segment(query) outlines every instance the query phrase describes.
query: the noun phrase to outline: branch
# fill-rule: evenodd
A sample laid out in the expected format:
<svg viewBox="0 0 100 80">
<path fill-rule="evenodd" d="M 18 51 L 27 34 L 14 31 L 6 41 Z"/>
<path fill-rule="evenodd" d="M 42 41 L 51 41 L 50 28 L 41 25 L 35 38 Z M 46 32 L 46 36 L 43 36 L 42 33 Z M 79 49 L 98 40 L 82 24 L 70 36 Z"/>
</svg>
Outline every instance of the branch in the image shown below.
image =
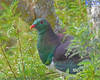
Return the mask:
<svg viewBox="0 0 100 80">
<path fill-rule="evenodd" d="M 1 50 L 4 56 L 9 67 L 14 76 L 15 80 L 16 78 L 16 76 L 10 64 L 4 51 L 1 45 Z"/>
</svg>

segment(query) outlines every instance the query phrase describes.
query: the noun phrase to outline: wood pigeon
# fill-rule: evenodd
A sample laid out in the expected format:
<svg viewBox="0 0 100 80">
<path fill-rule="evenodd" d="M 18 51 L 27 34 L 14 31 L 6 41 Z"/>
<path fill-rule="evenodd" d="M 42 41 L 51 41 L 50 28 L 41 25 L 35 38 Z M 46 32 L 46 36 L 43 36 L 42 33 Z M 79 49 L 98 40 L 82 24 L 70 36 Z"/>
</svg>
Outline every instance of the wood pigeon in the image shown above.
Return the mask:
<svg viewBox="0 0 100 80">
<path fill-rule="evenodd" d="M 50 69 L 54 70 L 52 71 L 62 72 L 66 72 L 66 70 L 69 70 L 69 74 L 75 74 L 78 72 L 73 70 L 76 69 L 77 69 L 81 66 L 83 65 L 79 65 L 77 64 L 83 60 L 84 59 L 80 59 L 82 58 L 78 55 L 80 54 L 77 54 L 71 57 L 70 56 L 74 54 L 72 50 L 67 56 L 65 55 L 68 49 L 65 49 L 72 43 L 71 39 L 72 41 L 74 38 L 74 37 L 69 35 L 65 36 L 65 34 L 55 34 L 53 30 L 47 20 L 46 20 L 42 18 L 38 18 L 40 19 L 36 19 L 34 23 L 32 24 L 30 28 L 32 29 L 33 27 L 36 28 L 38 36 L 37 43 L 37 47 L 39 54 L 39 56 L 41 60 L 43 63 L 44 64 Z M 83 58 L 85 59 L 89 59 L 89 57 L 85 57 L 87 58 Z"/>
</svg>

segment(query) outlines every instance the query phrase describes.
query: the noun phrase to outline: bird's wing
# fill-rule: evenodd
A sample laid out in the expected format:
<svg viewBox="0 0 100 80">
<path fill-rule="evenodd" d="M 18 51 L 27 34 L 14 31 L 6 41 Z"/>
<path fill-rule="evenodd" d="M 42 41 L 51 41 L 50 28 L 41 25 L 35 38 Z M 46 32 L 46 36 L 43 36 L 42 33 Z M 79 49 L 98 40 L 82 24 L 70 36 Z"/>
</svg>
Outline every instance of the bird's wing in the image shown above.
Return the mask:
<svg viewBox="0 0 100 80">
<path fill-rule="evenodd" d="M 57 69 L 61 71 L 66 72 L 67 69 L 69 69 L 69 73 L 71 74 L 75 74 L 76 72 L 72 70 L 75 69 L 79 68 L 79 66 L 77 64 L 81 61 L 81 57 L 77 54 L 71 57 L 72 58 L 68 57 L 71 56 L 73 54 L 72 50 L 69 54 L 69 55 L 66 56 L 65 55 L 67 51 L 67 49 L 66 49 L 69 45 L 69 44 L 73 43 L 70 41 L 75 38 L 71 37 L 73 36 L 69 36 L 65 37 L 65 40 L 58 45 L 53 55 L 54 55 L 53 60 L 54 63 Z"/>
</svg>

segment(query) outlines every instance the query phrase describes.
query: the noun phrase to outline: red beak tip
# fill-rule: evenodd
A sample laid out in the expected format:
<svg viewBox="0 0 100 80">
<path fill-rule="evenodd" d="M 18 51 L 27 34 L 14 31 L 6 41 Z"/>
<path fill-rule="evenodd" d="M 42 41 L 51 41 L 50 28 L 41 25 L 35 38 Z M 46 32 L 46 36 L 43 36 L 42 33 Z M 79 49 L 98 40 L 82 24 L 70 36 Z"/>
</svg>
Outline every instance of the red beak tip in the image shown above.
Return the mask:
<svg viewBox="0 0 100 80">
<path fill-rule="evenodd" d="M 36 25 L 31 25 L 30 29 L 34 28 Z"/>
</svg>

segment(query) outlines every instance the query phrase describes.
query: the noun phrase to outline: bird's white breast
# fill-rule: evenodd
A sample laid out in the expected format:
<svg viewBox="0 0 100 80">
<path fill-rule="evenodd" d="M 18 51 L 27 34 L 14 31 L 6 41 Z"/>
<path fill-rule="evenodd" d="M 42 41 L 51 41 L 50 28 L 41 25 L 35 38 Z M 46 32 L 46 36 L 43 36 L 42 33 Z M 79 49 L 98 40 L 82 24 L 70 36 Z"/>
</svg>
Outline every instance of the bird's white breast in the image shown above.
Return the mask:
<svg viewBox="0 0 100 80">
<path fill-rule="evenodd" d="M 49 68 L 47 69 L 54 71 L 52 72 L 57 72 L 61 74 L 63 73 L 63 72 L 57 69 L 56 68 L 53 61 L 52 61 L 50 65 L 45 67 Z"/>
<path fill-rule="evenodd" d="M 52 61 L 50 65 L 45 67 L 47 67 L 47 68 L 55 72 L 56 70 L 56 68 L 53 61 Z"/>
</svg>

